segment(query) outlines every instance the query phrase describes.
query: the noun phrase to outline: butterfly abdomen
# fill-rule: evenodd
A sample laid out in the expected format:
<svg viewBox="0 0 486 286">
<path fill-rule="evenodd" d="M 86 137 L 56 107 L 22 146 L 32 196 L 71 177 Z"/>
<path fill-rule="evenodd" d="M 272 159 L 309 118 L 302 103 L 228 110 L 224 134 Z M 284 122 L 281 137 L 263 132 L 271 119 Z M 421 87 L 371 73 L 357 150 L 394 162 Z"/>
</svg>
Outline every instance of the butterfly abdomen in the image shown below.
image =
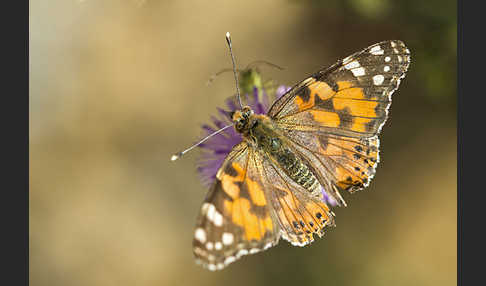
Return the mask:
<svg viewBox="0 0 486 286">
<path fill-rule="evenodd" d="M 279 150 L 271 153 L 282 169 L 284 169 L 289 177 L 297 183 L 310 191 L 314 191 L 315 185 L 317 181 L 314 175 L 307 166 L 303 163 L 301 159 L 296 156 L 288 147 L 283 147 Z"/>
<path fill-rule="evenodd" d="M 280 166 L 290 178 L 298 184 L 310 192 L 315 191 L 319 184 L 314 174 L 309 168 L 285 143 L 285 139 L 277 132 L 271 122 L 262 115 L 259 121 L 250 131 L 251 137 L 260 149 L 264 150 L 268 157 Z"/>
</svg>

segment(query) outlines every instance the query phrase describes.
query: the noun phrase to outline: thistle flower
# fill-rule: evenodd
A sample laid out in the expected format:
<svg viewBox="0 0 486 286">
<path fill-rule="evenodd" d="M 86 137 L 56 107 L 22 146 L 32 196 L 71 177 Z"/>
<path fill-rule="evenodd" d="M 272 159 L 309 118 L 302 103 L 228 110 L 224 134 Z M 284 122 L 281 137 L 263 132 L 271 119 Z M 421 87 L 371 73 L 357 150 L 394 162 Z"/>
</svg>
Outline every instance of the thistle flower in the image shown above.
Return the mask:
<svg viewBox="0 0 486 286">
<path fill-rule="evenodd" d="M 221 166 L 223 162 L 234 146 L 242 141 L 242 135 L 236 132 L 234 128 L 229 128 L 212 137 L 198 146 L 203 151 L 198 161 L 198 165 L 197 169 L 202 183 L 208 188 L 214 181 L 218 170 Z M 278 99 L 291 88 L 282 84 L 276 89 L 272 89 L 271 87 L 265 88 L 258 73 L 253 72 L 245 74 L 253 78 L 241 78 L 245 73 L 240 73 L 241 82 L 245 84 L 240 85 L 242 91 L 246 93 L 242 94 L 242 99 L 247 105 L 251 107 L 255 114 L 266 114 L 274 100 Z M 203 135 L 206 136 L 232 123 L 228 116 L 229 112 L 234 111 L 240 108 L 235 96 L 226 99 L 225 103 L 228 110 L 217 108 L 218 116 L 211 116 L 212 126 L 208 124 L 202 125 Z M 324 202 L 331 206 L 336 206 L 337 202 L 330 195 L 325 192 L 324 188 L 321 188 Z"/>
</svg>

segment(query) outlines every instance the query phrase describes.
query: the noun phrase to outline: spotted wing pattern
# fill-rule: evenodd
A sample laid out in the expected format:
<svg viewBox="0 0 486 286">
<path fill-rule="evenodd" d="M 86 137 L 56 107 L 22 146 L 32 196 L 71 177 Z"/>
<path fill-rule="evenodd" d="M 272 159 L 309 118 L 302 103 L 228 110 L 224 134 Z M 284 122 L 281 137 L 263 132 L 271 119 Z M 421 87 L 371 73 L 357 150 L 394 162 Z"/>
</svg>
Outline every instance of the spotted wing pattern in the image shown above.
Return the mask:
<svg viewBox="0 0 486 286">
<path fill-rule="evenodd" d="M 304 246 L 314 241 L 314 234 L 320 237 L 324 234 L 326 226 L 334 226 L 334 215 L 326 204 L 322 201 L 310 195 L 308 191 L 289 177 L 286 172 L 275 164 L 263 154 L 262 166 L 260 171 L 263 175 L 263 181 L 273 210 L 280 226 L 282 237 L 293 245 L 298 246 Z"/>
<path fill-rule="evenodd" d="M 408 68 L 410 61 L 410 53 L 407 47 L 399 40 L 381 42 L 371 46 L 340 61 L 327 69 L 321 70 L 294 87 L 273 104 L 268 114 L 275 122 L 285 137 L 289 139 L 296 150 L 316 167 L 322 185 L 326 187 L 340 204 L 345 204 L 338 190 L 356 191 L 366 187 L 374 175 L 379 158 L 378 150 L 379 140 L 377 136 L 386 120 L 391 102 L 391 96 L 398 87 Z"/>
<path fill-rule="evenodd" d="M 258 252 L 277 244 L 280 236 L 280 226 L 275 221 L 274 215 L 268 203 L 267 190 L 263 183 L 259 170 L 262 163 L 260 158 L 256 156 L 254 149 L 243 142 L 234 147 L 218 172 L 217 177 L 214 183 L 202 205 L 195 229 L 193 244 L 193 249 L 197 262 L 210 270 L 219 270 L 244 255 Z"/>
<path fill-rule="evenodd" d="M 325 203 L 306 194 L 307 191 L 290 179 L 285 172 L 271 162 L 262 151 L 252 148 L 243 142 L 236 145 L 218 173 L 217 178 L 202 206 L 195 229 L 193 244 L 193 249 L 197 262 L 210 270 L 219 270 L 244 255 L 256 253 L 276 245 L 281 237 L 287 240 L 294 245 L 304 246 L 314 241 L 313 234 L 323 236 L 325 226 L 334 226 L 334 216 Z"/>
<path fill-rule="evenodd" d="M 288 138 L 290 146 L 294 148 L 296 154 L 313 166 L 313 169 L 320 183 L 328 193 L 332 195 L 339 205 L 347 205 L 338 191 L 345 190 L 352 192 L 359 190 L 367 186 L 374 175 L 377 164 L 379 161 L 379 141 L 376 136 L 362 139 L 335 135 L 323 135 L 310 132 L 305 132 L 289 130 L 283 130 Z"/>
</svg>

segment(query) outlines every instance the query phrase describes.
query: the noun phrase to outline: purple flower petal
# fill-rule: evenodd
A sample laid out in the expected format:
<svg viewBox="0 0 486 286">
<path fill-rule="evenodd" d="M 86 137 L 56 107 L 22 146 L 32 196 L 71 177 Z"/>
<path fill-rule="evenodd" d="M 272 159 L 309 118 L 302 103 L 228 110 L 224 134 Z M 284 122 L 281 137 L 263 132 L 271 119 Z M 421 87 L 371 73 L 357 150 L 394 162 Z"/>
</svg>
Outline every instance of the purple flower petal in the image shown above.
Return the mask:
<svg viewBox="0 0 486 286">
<path fill-rule="evenodd" d="M 337 205 L 337 201 L 325 191 L 324 187 L 321 186 L 321 190 L 323 194 L 323 201 L 327 204 L 332 206 L 336 206 Z"/>
<path fill-rule="evenodd" d="M 282 85 L 278 87 L 276 91 L 276 97 L 279 98 L 282 96 L 292 88 L 290 86 L 286 86 Z"/>
</svg>

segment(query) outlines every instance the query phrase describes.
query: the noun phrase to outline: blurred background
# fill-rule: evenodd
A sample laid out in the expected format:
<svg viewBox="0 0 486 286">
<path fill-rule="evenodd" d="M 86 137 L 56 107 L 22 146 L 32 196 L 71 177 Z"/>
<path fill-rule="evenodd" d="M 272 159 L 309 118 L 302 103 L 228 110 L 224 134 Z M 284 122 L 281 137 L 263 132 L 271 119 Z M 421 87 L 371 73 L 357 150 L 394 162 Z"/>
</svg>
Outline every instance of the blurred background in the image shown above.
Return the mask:
<svg viewBox="0 0 486 286">
<path fill-rule="evenodd" d="M 271 285 L 456 285 L 456 31 L 456 1 L 330 0 L 326 1 L 254 0 L 243 1 L 67 0 L 30 0 L 30 285 Z M 201 133 L 200 125 L 208 121 L 225 99 L 234 93 L 234 82 L 231 73 L 222 75 L 210 86 L 204 85 L 212 74 L 231 65 L 224 36 L 227 31 L 231 31 L 237 62 L 241 68 L 255 60 L 266 60 L 284 67 L 283 71 L 262 67 L 263 76 L 291 86 L 308 75 L 376 42 L 391 39 L 403 39 L 412 53 L 412 62 L 407 76 L 394 96 L 391 113 L 381 135 L 381 161 L 375 178 L 366 190 L 352 195 L 344 194 L 349 207 L 335 209 L 337 227 L 306 248 L 292 247 L 285 241 L 265 252 L 245 257 L 220 272 L 210 272 L 194 264 L 191 246 L 196 216 L 207 189 L 201 185 L 196 170 L 197 151 L 174 163 L 168 161 L 171 155 L 195 141 Z"/>
</svg>

